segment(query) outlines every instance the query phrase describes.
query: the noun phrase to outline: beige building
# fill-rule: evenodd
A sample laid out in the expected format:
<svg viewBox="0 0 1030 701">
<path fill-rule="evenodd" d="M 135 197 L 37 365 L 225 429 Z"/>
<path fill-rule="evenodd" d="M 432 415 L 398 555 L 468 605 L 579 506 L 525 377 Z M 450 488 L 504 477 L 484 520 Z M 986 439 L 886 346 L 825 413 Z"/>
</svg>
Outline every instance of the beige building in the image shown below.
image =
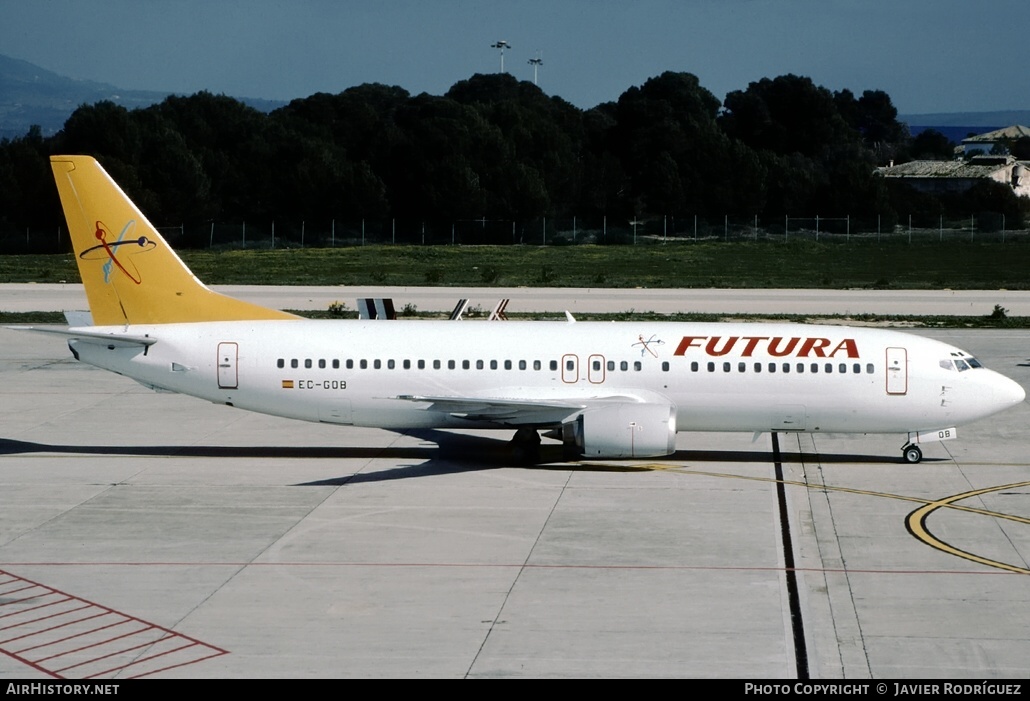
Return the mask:
<svg viewBox="0 0 1030 701">
<path fill-rule="evenodd" d="M 975 156 L 968 160 L 940 161 L 916 161 L 879 168 L 875 171 L 883 177 L 904 182 L 915 189 L 925 192 L 934 193 L 963 192 L 979 182 L 987 179 L 1009 185 L 1018 196 L 1030 198 L 1030 161 L 1016 161 L 1012 156 Z"/>
</svg>

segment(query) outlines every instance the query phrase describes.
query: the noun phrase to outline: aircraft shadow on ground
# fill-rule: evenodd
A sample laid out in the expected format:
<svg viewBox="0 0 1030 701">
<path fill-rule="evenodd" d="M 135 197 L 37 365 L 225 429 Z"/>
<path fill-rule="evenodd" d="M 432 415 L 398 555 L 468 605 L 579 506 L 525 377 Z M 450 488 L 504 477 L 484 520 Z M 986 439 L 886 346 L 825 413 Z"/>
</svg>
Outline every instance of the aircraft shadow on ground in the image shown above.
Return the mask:
<svg viewBox="0 0 1030 701">
<path fill-rule="evenodd" d="M 0 438 L 0 456 L 18 454 L 45 453 L 93 455 L 117 455 L 147 457 L 201 457 L 224 458 L 300 458 L 304 459 L 347 458 L 432 458 L 437 448 L 430 446 L 391 448 L 322 446 L 215 446 L 195 445 L 191 446 L 157 445 L 63 445 L 37 443 Z"/>
<path fill-rule="evenodd" d="M 453 433 L 429 429 L 404 433 L 428 443 L 415 446 L 361 447 L 335 446 L 219 446 L 203 445 L 185 446 L 161 445 L 56 445 L 0 438 L 0 456 L 41 453 L 154 457 L 286 459 L 345 459 L 401 461 L 415 460 L 420 462 L 298 484 L 302 486 L 321 486 L 394 480 L 511 467 L 524 469 L 629 472 L 643 472 L 677 465 L 703 463 L 772 463 L 776 458 L 771 451 L 757 450 L 749 451 L 683 450 L 662 458 L 647 458 L 646 462 L 619 460 L 569 460 L 562 445 L 545 443 L 540 446 L 539 460 L 529 464 L 519 459 L 508 441 L 492 437 Z M 883 455 L 787 453 L 779 455 L 782 463 L 817 463 L 830 464 L 863 463 L 890 464 L 899 462 L 898 458 Z"/>
</svg>

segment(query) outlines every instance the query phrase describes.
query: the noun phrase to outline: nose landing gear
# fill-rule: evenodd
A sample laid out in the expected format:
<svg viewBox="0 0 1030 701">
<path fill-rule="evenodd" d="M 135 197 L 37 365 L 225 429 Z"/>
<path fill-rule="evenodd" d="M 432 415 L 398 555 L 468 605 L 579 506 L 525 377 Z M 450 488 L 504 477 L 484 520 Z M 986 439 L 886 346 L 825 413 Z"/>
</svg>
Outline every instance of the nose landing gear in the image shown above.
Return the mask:
<svg viewBox="0 0 1030 701">
<path fill-rule="evenodd" d="M 919 446 L 909 443 L 902 448 L 902 458 L 905 463 L 916 464 L 922 460 L 923 455 Z"/>
</svg>

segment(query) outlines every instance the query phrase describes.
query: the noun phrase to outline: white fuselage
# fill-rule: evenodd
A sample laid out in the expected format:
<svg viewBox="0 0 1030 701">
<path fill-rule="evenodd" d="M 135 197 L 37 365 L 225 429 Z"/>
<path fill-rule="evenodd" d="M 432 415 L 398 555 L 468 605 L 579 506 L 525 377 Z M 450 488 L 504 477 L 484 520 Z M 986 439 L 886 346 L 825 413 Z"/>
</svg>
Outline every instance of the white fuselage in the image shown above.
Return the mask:
<svg viewBox="0 0 1030 701">
<path fill-rule="evenodd" d="M 584 407 L 606 398 L 671 405 L 677 430 L 890 433 L 935 430 L 959 425 L 993 414 L 1023 400 L 1023 388 L 1002 375 L 958 360 L 970 357 L 952 346 L 916 335 L 880 329 L 782 324 L 631 322 L 324 321 L 288 320 L 191 323 L 122 327 L 92 327 L 92 331 L 157 338 L 147 349 L 72 340 L 70 345 L 82 361 L 126 375 L 155 388 L 187 394 L 249 410 L 303 420 L 398 429 L 432 427 L 558 426 L 576 412 L 535 413 L 532 418 L 468 419 L 459 411 L 442 411 L 420 397 L 482 398 L 518 402 L 581 402 Z"/>
</svg>

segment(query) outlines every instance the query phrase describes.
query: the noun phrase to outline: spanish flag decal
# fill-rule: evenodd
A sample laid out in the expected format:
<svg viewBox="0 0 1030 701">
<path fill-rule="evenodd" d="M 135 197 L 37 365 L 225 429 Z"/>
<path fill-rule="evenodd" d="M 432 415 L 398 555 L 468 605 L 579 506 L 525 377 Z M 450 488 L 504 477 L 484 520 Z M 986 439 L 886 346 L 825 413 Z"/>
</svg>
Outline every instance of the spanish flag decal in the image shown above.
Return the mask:
<svg viewBox="0 0 1030 701">
<path fill-rule="evenodd" d="M 294 387 L 294 381 L 292 380 L 282 380 L 282 388 L 287 389 L 293 389 Z"/>
</svg>

